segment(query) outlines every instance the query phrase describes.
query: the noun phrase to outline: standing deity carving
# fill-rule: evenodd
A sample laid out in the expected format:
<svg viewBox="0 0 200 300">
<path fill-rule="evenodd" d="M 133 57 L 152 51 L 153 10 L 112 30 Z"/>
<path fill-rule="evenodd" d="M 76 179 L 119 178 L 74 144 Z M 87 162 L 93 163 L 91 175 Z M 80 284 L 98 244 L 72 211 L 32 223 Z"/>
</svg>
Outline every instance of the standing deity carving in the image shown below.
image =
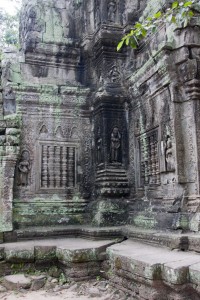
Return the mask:
<svg viewBox="0 0 200 300">
<path fill-rule="evenodd" d="M 29 182 L 28 183 L 28 178 L 31 167 L 30 156 L 28 151 L 26 150 L 24 150 L 21 155 L 21 158 L 18 165 L 19 177 L 19 183 L 17 183 L 21 186 L 28 186 Z"/>
<path fill-rule="evenodd" d="M 113 22 L 117 21 L 116 20 L 116 18 L 117 6 L 116 1 L 112 1 L 112 0 L 108 2 L 108 21 Z"/>
<path fill-rule="evenodd" d="M 175 164 L 173 155 L 173 151 L 172 142 L 170 137 L 168 134 L 166 142 L 165 156 L 166 166 L 166 171 L 174 171 L 175 169 Z"/>
<path fill-rule="evenodd" d="M 102 161 L 102 139 L 100 136 L 97 140 L 97 162 L 99 165 Z"/>
<path fill-rule="evenodd" d="M 121 140 L 121 135 L 119 131 L 118 127 L 114 127 L 112 132 L 111 135 L 111 161 L 112 163 L 119 162 L 120 162 L 120 156 Z"/>
<path fill-rule="evenodd" d="M 120 73 L 117 67 L 117 66 L 114 65 L 111 69 L 109 73 L 110 79 L 111 82 L 114 83 L 119 83 L 121 78 Z"/>
<path fill-rule="evenodd" d="M 100 131 L 100 127 L 98 130 L 98 134 L 96 142 L 96 154 L 97 164 L 103 163 L 102 162 L 102 156 L 103 146 L 103 142 Z"/>
</svg>

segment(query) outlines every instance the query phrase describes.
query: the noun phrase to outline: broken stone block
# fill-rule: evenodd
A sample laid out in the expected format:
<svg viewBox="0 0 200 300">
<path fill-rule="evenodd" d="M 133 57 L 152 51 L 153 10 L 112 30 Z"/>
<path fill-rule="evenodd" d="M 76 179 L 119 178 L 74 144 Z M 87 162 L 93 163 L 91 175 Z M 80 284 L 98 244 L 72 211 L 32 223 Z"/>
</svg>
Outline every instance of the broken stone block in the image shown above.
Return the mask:
<svg viewBox="0 0 200 300">
<path fill-rule="evenodd" d="M 3 293 L 7 291 L 6 287 L 5 287 L 1 285 L 0 286 L 0 293 Z"/>
<path fill-rule="evenodd" d="M 31 286 L 31 279 L 27 277 L 26 278 L 24 274 L 15 274 L 17 275 L 13 275 L 5 276 L 3 279 L 3 283 L 2 281 L 3 286 L 7 288 L 9 290 L 17 290 L 22 288 L 25 289 L 29 289 Z"/>
<path fill-rule="evenodd" d="M 43 287 L 44 287 L 46 280 L 46 276 L 42 275 L 38 276 L 32 276 L 30 277 L 32 282 L 31 289 L 33 291 L 35 291 L 41 289 Z"/>
</svg>

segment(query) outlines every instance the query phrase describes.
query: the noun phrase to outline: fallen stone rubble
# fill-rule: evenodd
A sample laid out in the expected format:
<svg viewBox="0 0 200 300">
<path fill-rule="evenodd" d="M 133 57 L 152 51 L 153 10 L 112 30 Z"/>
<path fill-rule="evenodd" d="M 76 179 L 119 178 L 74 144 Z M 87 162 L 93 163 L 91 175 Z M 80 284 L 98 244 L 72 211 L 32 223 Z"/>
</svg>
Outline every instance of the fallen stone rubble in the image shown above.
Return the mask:
<svg viewBox="0 0 200 300">
<path fill-rule="evenodd" d="M 6 276 L 1 278 L 0 291 L 0 299 L 4 298 L 10 291 L 14 291 L 20 294 L 24 294 L 28 295 L 31 291 L 35 291 L 42 290 L 52 294 L 51 296 L 55 295 L 56 297 L 61 292 L 67 295 L 72 293 L 78 297 L 87 296 L 88 299 L 93 298 L 98 298 L 106 300 L 120 300 L 133 299 L 130 295 L 122 291 L 115 289 L 107 280 L 100 278 L 95 279 L 97 280 L 92 280 L 85 282 L 67 282 L 67 279 L 63 277 L 62 272 L 59 276 L 59 270 L 55 268 L 51 268 L 45 275 L 45 273 L 32 275 L 28 274 L 17 274 Z M 53 272 L 56 277 L 53 277 L 49 275 Z"/>
</svg>

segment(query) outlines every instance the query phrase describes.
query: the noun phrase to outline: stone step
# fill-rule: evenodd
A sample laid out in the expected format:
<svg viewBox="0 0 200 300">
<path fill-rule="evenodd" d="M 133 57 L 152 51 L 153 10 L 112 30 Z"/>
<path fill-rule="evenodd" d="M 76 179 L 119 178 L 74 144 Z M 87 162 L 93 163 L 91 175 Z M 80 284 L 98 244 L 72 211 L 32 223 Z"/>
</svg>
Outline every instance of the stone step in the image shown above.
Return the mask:
<svg viewBox="0 0 200 300">
<path fill-rule="evenodd" d="M 184 300 L 188 299 L 193 300 L 200 299 L 200 294 L 199 290 L 200 286 L 200 255 L 196 253 L 177 251 L 171 251 L 168 249 L 156 247 L 133 241 L 128 240 L 118 244 L 110 246 L 107 250 L 108 257 L 110 265 L 109 275 L 110 281 L 120 289 L 129 291 L 134 299 L 143 300 L 167 300 L 171 299 Z"/>
<path fill-rule="evenodd" d="M 0 277 L 7 275 L 12 275 L 14 265 L 17 270 L 27 270 L 27 268 L 32 270 L 38 266 L 47 265 L 54 266 L 61 265 L 65 276 L 70 280 L 80 281 L 83 280 L 87 280 L 101 275 L 101 263 L 106 260 L 106 249 L 117 241 L 115 239 L 94 241 L 81 238 L 63 238 L 59 239 L 54 239 L 38 240 L 24 241 L 13 243 L 4 243 L 0 248 Z M 17 277 L 8 277 L 5 281 L 6 288 L 12 280 L 13 285 L 18 285 L 20 282 L 24 284 L 31 284 L 21 275 Z"/>
</svg>

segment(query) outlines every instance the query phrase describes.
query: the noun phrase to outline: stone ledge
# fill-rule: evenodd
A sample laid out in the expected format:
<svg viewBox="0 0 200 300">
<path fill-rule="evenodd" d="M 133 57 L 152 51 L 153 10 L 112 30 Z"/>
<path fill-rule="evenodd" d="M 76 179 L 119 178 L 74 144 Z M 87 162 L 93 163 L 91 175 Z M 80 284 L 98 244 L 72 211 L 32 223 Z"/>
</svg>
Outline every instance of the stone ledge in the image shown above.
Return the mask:
<svg viewBox="0 0 200 300">
<path fill-rule="evenodd" d="M 63 263 L 72 263 L 94 261 L 99 261 L 103 260 L 101 254 L 105 252 L 106 248 L 115 243 L 116 241 L 112 240 L 94 241 L 84 239 L 76 238 L 64 238 L 62 239 L 36 240 L 13 243 L 4 244 L 0 251 L 2 254 L 2 258 L 7 262 L 13 263 L 24 262 L 46 261 L 53 260 L 59 260 Z"/>
</svg>

